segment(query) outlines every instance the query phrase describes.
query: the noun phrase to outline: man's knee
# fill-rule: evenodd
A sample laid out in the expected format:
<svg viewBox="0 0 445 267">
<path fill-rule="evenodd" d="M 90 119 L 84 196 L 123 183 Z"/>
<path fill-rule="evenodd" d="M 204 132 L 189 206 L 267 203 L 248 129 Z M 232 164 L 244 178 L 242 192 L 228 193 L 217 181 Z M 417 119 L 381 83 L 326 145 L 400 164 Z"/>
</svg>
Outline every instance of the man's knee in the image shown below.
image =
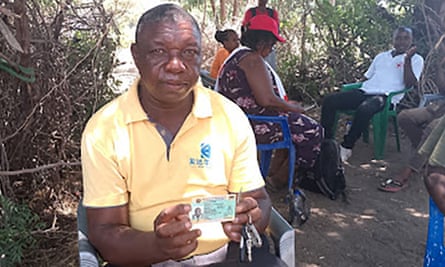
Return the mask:
<svg viewBox="0 0 445 267">
<path fill-rule="evenodd" d="M 408 125 L 413 124 L 412 117 L 409 110 L 402 110 L 397 116 L 397 120 L 399 124 L 402 128 L 406 128 L 405 125 Z"/>
<path fill-rule="evenodd" d="M 322 108 L 332 108 L 336 101 L 337 93 L 331 93 L 324 97 L 322 103 Z"/>
</svg>

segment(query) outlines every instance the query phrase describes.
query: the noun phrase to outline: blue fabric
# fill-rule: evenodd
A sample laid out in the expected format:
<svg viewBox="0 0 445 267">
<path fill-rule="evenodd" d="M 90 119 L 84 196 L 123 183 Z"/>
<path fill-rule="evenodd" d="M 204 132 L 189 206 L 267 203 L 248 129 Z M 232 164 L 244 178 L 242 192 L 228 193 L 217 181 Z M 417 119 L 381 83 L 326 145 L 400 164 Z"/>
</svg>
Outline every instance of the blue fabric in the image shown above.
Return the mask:
<svg viewBox="0 0 445 267">
<path fill-rule="evenodd" d="M 437 207 L 431 197 L 429 203 L 429 220 L 428 229 L 427 240 L 424 259 L 424 267 L 434 267 L 445 266 L 445 259 L 444 236 L 444 216 Z"/>
</svg>

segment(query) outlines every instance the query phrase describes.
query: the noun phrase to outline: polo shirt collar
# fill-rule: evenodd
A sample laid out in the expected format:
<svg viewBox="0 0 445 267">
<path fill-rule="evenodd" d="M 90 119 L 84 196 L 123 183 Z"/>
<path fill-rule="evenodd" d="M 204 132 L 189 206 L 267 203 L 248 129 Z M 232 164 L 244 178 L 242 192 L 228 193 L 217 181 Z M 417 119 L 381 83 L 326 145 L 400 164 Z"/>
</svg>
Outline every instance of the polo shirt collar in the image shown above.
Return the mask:
<svg viewBox="0 0 445 267">
<path fill-rule="evenodd" d="M 200 81 L 199 81 L 194 85 L 193 89 L 194 97 L 194 102 L 192 110 L 192 114 L 197 118 L 204 118 L 211 117 L 212 115 L 212 110 L 210 93 L 209 89 L 204 88 Z"/>
<path fill-rule="evenodd" d="M 123 109 L 125 116 L 125 123 L 127 124 L 139 121 L 148 120 L 147 116 L 141 105 L 138 94 L 138 85 L 141 78 L 137 78 L 124 96 L 123 105 Z M 211 117 L 212 115 L 211 99 L 209 91 L 203 87 L 199 80 L 193 87 L 194 101 L 192 109 L 192 114 L 197 118 L 204 118 Z"/>
</svg>

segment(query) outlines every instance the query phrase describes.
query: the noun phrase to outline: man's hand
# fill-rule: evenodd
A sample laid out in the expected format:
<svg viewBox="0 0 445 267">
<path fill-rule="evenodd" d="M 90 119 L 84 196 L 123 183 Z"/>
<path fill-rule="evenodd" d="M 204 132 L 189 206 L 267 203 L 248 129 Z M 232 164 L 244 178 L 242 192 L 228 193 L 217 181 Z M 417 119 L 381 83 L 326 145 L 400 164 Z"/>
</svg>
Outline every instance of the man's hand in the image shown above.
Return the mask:
<svg viewBox="0 0 445 267">
<path fill-rule="evenodd" d="M 188 214 L 191 209 L 190 205 L 181 204 L 165 209 L 158 215 L 154 222 L 154 228 L 157 246 L 168 259 L 179 259 L 184 257 L 194 251 L 198 245 L 197 238 L 201 235 L 201 231 L 197 229 L 191 231 L 192 224 L 188 216 Z"/>
<path fill-rule="evenodd" d="M 251 216 L 252 222 L 254 224 L 262 218 L 262 212 L 258 205 L 258 202 L 252 197 L 245 197 L 237 204 L 236 209 L 236 215 L 234 220 L 230 222 L 223 223 L 224 231 L 231 241 L 240 242 L 241 236 L 241 232 L 242 228 L 249 220 L 249 216 Z"/>
<path fill-rule="evenodd" d="M 416 46 L 413 46 L 406 51 L 406 55 L 405 58 L 407 59 L 411 59 L 414 54 L 416 53 Z"/>
</svg>

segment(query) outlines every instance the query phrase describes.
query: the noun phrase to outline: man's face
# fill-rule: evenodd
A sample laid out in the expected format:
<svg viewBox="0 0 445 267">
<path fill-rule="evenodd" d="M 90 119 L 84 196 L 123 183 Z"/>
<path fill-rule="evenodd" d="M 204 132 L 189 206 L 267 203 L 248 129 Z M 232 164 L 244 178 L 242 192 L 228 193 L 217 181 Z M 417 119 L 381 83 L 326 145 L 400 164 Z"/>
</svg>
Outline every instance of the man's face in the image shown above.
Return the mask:
<svg viewBox="0 0 445 267">
<path fill-rule="evenodd" d="M 142 27 L 137 43 L 133 44 L 131 48 L 133 58 L 141 76 L 141 84 L 154 100 L 163 104 L 174 104 L 180 102 L 190 94 L 192 87 L 198 80 L 201 61 L 201 51 L 200 36 L 198 30 L 188 21 L 183 21 L 178 23 L 166 22 L 152 23 L 148 23 Z"/>
<path fill-rule="evenodd" d="M 258 6 L 266 6 L 268 2 L 268 0 L 258 0 Z"/>
<path fill-rule="evenodd" d="M 411 47 L 412 43 L 412 36 L 409 32 L 403 31 L 398 31 L 394 37 L 393 44 L 394 47 L 398 53 L 403 53 L 405 52 Z"/>
</svg>

